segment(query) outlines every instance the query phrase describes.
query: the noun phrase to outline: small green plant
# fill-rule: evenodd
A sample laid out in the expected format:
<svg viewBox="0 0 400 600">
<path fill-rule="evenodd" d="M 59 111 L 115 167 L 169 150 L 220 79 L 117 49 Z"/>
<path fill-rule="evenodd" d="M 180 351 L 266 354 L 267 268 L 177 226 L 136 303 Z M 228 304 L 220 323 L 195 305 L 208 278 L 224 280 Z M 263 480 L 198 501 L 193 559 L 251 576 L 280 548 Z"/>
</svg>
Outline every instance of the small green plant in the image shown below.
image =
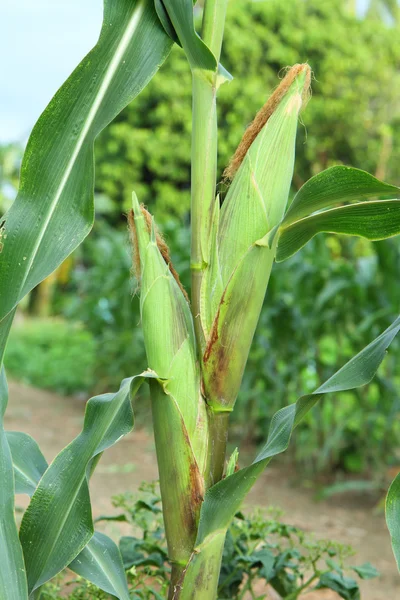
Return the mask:
<svg viewBox="0 0 400 600">
<path fill-rule="evenodd" d="M 278 509 L 266 511 L 258 510 L 248 516 L 238 512 L 228 530 L 223 553 L 221 571 L 218 586 L 218 600 L 241 600 L 249 593 L 260 600 L 267 597 L 267 584 L 284 600 L 296 600 L 302 592 L 326 588 L 334 590 L 345 600 L 358 600 L 360 592 L 354 574 L 363 579 L 369 579 L 378 576 L 376 569 L 367 563 L 358 567 L 346 566 L 353 553 L 351 547 L 324 540 L 318 541 L 297 527 L 285 524 Z M 131 597 L 139 600 L 158 600 L 163 597 L 168 588 L 171 569 L 168 559 L 167 546 L 162 517 L 161 499 L 156 484 L 143 484 L 139 489 L 140 494 L 122 494 L 113 498 L 113 506 L 120 511 L 117 515 L 100 517 L 98 521 L 128 522 L 135 531 L 135 536 L 125 536 L 120 539 L 119 546 L 128 578 Z M 70 600 L 79 600 L 108 598 L 101 590 L 81 580 L 69 596 Z M 69 581 L 62 577 L 56 582 L 43 587 L 41 600 L 58 599 L 60 591 L 76 584 L 76 580 Z"/>
<path fill-rule="evenodd" d="M 96 343 L 91 334 L 80 326 L 72 324 L 60 319 L 25 319 L 13 328 L 10 336 L 5 364 L 10 374 L 29 384 L 67 394 L 81 393 L 93 389 L 95 380 Z"/>
<path fill-rule="evenodd" d="M 216 600 L 226 534 L 245 497 L 273 457 L 286 450 L 295 427 L 324 396 L 355 389 L 371 381 L 400 328 L 400 317 L 324 383 L 274 413 L 265 443 L 252 463 L 239 469 L 237 450 L 225 463 L 229 416 L 233 412 L 273 265 L 290 258 L 318 233 L 326 232 L 360 236 L 374 241 L 400 234 L 400 189 L 357 169 L 338 165 L 314 176 L 301 187 L 289 205 L 298 118 L 309 97 L 311 70 L 308 64 L 295 64 L 251 123 L 225 171 L 226 194 L 216 195 L 217 149 L 217 93 L 232 77 L 220 63 L 227 0 L 204 0 L 201 38 L 194 29 L 192 0 L 105 0 L 104 22 L 99 42 L 57 93 L 34 128 L 23 159 L 18 197 L 0 222 L 0 358 L 3 362 L 7 339 L 19 301 L 63 262 L 88 234 L 94 221 L 93 182 L 93 142 L 100 131 L 152 78 L 176 41 L 187 57 L 193 85 L 191 212 L 191 296 L 190 300 L 171 261 L 169 250 L 150 215 L 134 193 L 128 217 L 148 370 L 124 380 L 118 392 L 96 396 L 88 402 L 82 432 L 48 465 L 34 440 L 21 432 L 5 432 L 0 422 L 0 527 L 2 534 L 0 569 L 0 596 L 12 600 L 40 599 L 42 586 L 67 567 L 108 594 L 127 600 L 129 593 L 120 550 L 109 537 L 94 531 L 89 490 L 90 478 L 103 452 L 133 428 L 132 400 L 143 383 L 149 382 L 168 559 L 171 566 L 168 600 Z M 400 502 L 400 474 L 390 488 L 387 504 L 387 519 L 396 555 L 400 556 L 398 517 Z M 14 492 L 32 495 L 18 532 L 14 517 Z M 4 368 L 0 380 L 0 414 L 3 418 L 9 400 Z M 335 582 L 343 579 L 339 564 Z"/>
</svg>

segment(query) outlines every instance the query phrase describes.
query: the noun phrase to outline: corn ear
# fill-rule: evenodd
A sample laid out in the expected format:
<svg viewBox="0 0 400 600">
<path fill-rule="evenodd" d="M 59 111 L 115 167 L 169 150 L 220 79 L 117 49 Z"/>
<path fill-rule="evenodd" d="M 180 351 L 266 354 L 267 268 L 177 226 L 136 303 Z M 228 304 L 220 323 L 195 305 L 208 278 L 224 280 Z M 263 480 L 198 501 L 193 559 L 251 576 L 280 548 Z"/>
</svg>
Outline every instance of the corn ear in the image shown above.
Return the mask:
<svg viewBox="0 0 400 600">
<path fill-rule="evenodd" d="M 310 77 L 309 65 L 296 65 L 289 72 L 269 101 L 256 117 L 242 141 L 226 173 L 233 179 L 222 208 L 217 201 L 214 213 L 214 226 L 211 231 L 209 264 L 203 281 L 202 296 L 204 300 L 201 318 L 207 342 L 203 357 L 203 372 L 204 388 L 207 401 L 214 411 L 231 411 L 235 402 L 267 287 L 276 252 L 276 242 L 272 234 L 282 219 L 286 208 L 293 173 L 298 116 L 308 92 Z"/>
<path fill-rule="evenodd" d="M 195 536 L 200 505 L 204 490 L 203 476 L 206 468 L 207 445 L 203 441 L 208 438 L 206 406 L 200 392 L 200 373 L 197 358 L 192 316 L 187 300 L 169 265 L 164 259 L 153 220 L 147 212 L 141 209 L 135 195 L 133 201 L 134 224 L 130 218 L 130 226 L 134 228 L 133 235 L 134 248 L 139 255 L 135 261 L 140 271 L 140 304 L 145 346 L 149 368 L 157 373 L 159 380 L 151 386 L 152 408 L 165 523 L 170 557 L 174 564 L 184 563 L 192 549 Z"/>
</svg>

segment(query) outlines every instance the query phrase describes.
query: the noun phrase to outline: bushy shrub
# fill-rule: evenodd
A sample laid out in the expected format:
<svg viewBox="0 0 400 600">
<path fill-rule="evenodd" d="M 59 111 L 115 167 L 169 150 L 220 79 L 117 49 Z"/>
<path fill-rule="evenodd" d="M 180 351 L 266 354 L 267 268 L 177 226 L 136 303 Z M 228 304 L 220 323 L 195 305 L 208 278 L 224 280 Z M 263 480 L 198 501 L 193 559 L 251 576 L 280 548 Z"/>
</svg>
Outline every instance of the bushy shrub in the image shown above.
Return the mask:
<svg viewBox="0 0 400 600">
<path fill-rule="evenodd" d="M 240 600 L 247 597 L 267 598 L 266 583 L 284 600 L 296 600 L 303 591 L 315 589 L 330 589 L 336 591 L 339 597 L 348 600 L 359 600 L 360 592 L 358 583 L 354 576 L 363 579 L 372 579 L 380 574 L 369 562 L 359 566 L 350 566 L 349 559 L 354 553 L 351 547 L 330 541 L 317 541 L 313 536 L 296 527 L 283 523 L 280 511 L 272 509 L 264 512 L 258 510 L 246 516 L 242 513 L 237 514 L 228 532 L 224 549 L 218 591 L 218 600 Z M 135 536 L 122 536 L 119 545 L 129 582 L 130 593 L 132 600 L 162 600 L 167 592 L 170 571 L 161 510 L 161 500 L 155 483 L 141 485 L 139 497 L 128 493 L 113 498 L 114 507 L 120 511 L 117 516 L 103 517 L 98 520 L 103 520 L 129 523 L 135 532 Z M 69 600 L 109 600 L 109 596 L 83 580 L 77 579 L 78 585 L 68 596 Z M 59 593 L 70 585 L 63 575 L 56 583 L 45 584 L 40 600 L 61 600 Z"/>
<path fill-rule="evenodd" d="M 58 319 L 23 319 L 23 321 L 15 324 L 10 336 L 8 344 L 5 365 L 10 375 L 16 377 L 26 383 L 39 387 L 49 389 L 66 394 L 85 392 L 93 388 L 95 381 L 95 368 L 97 347 L 93 336 L 80 325 Z"/>
</svg>

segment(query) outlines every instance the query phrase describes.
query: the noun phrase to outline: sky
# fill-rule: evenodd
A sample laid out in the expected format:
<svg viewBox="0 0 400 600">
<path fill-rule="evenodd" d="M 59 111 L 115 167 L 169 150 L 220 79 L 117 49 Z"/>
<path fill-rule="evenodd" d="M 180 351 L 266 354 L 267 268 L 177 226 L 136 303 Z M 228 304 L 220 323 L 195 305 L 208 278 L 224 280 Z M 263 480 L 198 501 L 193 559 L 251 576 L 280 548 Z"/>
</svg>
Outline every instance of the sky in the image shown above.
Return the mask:
<svg viewBox="0 0 400 600">
<path fill-rule="evenodd" d="M 0 78 L 0 144 L 15 141 L 25 142 L 34 124 L 56 91 L 75 67 L 96 42 L 101 27 L 103 0 L 0 0 L 0 55 L 1 59 Z M 358 7 L 362 9 L 367 0 L 358 0 Z"/>
<path fill-rule="evenodd" d="M 25 141 L 36 121 L 54 94 L 74 68 L 97 41 L 101 25 L 103 5 L 102 0 L 0 0 L 0 54 L 1 58 L 0 81 L 0 143 L 18 140 Z"/>
</svg>

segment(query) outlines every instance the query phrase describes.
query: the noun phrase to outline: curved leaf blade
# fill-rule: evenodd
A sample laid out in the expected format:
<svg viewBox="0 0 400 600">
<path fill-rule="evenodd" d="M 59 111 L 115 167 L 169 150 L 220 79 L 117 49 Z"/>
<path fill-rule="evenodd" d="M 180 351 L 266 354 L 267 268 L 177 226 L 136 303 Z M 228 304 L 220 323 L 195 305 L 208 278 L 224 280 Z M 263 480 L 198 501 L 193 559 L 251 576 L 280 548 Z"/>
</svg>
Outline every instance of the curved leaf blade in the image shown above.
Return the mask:
<svg viewBox="0 0 400 600">
<path fill-rule="evenodd" d="M 3 426 L 3 418 L 8 402 L 8 389 L 3 366 L 0 371 L 0 499 L 0 598 L 11 600 L 28 600 L 27 582 L 22 550 L 18 537 L 18 533 L 14 513 L 14 483 L 12 459 L 6 435 Z"/>
<path fill-rule="evenodd" d="M 29 140 L 22 164 L 20 190 L 17 198 L 2 221 L 4 242 L 0 260 L 0 321 L 12 310 L 23 296 L 48 275 L 81 243 L 92 227 L 94 215 L 93 194 L 93 143 L 100 131 L 139 93 L 152 77 L 166 57 L 172 45 L 157 16 L 152 0 L 105 0 L 103 26 L 98 43 L 84 59 L 54 97 L 38 121 Z"/>
<path fill-rule="evenodd" d="M 294 254 L 318 233 L 325 232 L 359 236 L 373 241 L 392 237 L 400 233 L 400 200 L 388 200 L 384 201 L 365 202 L 328 210 L 300 220 L 280 230 L 276 258 L 277 262 L 282 262 Z"/>
<path fill-rule="evenodd" d="M 288 225 L 317 211 L 323 210 L 348 203 L 358 202 L 369 199 L 391 199 L 400 198 L 400 188 L 381 181 L 365 171 L 345 166 L 334 166 L 323 171 L 313 177 L 304 184 L 297 193 L 281 224 Z"/>
<path fill-rule="evenodd" d="M 71 570 L 92 583 L 107 593 L 117 597 L 120 600 L 129 600 L 130 597 L 123 565 L 121 555 L 117 546 L 109 537 L 96 531 L 89 542 L 85 547 L 69 566 Z"/>
<path fill-rule="evenodd" d="M 37 443 L 32 437 L 25 433 L 21 432 L 7 431 L 6 434 L 11 453 L 14 471 L 15 489 L 15 494 L 27 494 L 32 497 L 42 476 L 48 467 L 48 465 Z"/>
<path fill-rule="evenodd" d="M 399 572 L 400 570 L 400 472 L 393 481 L 388 491 L 385 507 L 386 519 L 387 526 L 391 537 L 392 548 L 396 561 Z"/>
<path fill-rule="evenodd" d="M 213 54 L 195 31 L 193 15 L 193 4 L 192 0 L 163 0 L 163 4 L 165 8 L 174 30 L 185 52 L 192 70 L 197 70 L 217 72 L 217 62 Z"/>
<path fill-rule="evenodd" d="M 196 547 L 205 544 L 212 540 L 214 535 L 222 531 L 226 531 L 234 515 L 238 510 L 243 500 L 261 473 L 273 457 L 285 451 L 288 447 L 293 430 L 314 405 L 321 399 L 324 394 L 354 389 L 371 381 L 383 359 L 389 346 L 400 330 L 400 316 L 392 325 L 311 394 L 302 396 L 297 402 L 282 409 L 275 414 L 271 422 L 267 442 L 251 465 L 242 469 L 230 476 L 217 483 L 206 492 L 205 499 L 202 506 Z"/>
<path fill-rule="evenodd" d="M 0 368 L 3 363 L 5 351 L 9 333 L 11 328 L 16 309 L 12 310 L 0 323 Z"/>
<path fill-rule="evenodd" d="M 170 18 L 162 0 L 154 0 L 155 8 L 158 16 L 166 32 L 173 41 L 180 45 L 180 42 L 178 37 L 173 26 Z"/>
<path fill-rule="evenodd" d="M 22 520 L 20 531 L 20 539 L 24 554 L 28 581 L 28 589 L 30 593 L 58 573 L 71 562 L 88 543 L 94 533 L 89 494 L 88 481 L 99 455 L 133 428 L 133 417 L 131 398 L 137 391 L 145 378 L 156 376 L 151 373 L 145 373 L 123 382 L 119 391 L 114 394 L 106 394 L 92 398 L 87 404 L 84 423 L 82 431 L 53 461 L 42 477 Z"/>
</svg>

